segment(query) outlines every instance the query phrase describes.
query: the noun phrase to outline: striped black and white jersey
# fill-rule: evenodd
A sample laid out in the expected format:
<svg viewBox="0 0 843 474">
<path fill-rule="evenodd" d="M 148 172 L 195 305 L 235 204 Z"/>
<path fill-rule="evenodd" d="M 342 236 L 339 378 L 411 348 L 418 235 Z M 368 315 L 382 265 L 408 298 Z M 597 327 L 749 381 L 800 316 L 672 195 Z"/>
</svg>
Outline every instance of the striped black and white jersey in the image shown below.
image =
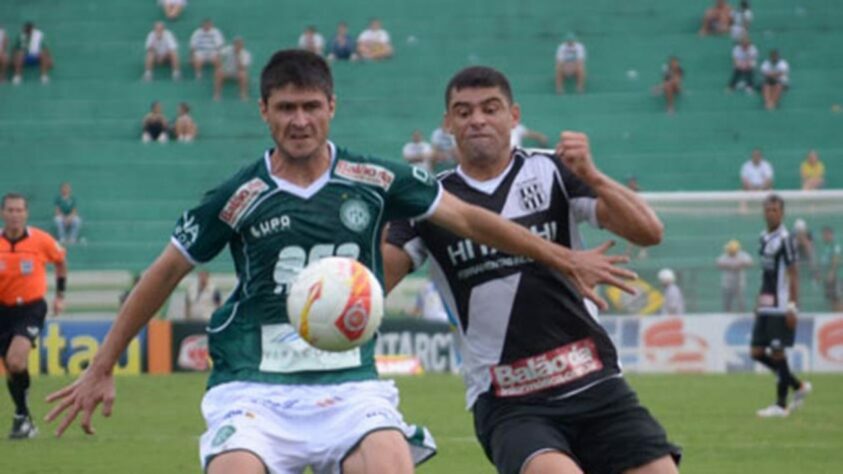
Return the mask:
<svg viewBox="0 0 843 474">
<path fill-rule="evenodd" d="M 460 349 L 463 357 L 463 374 L 467 387 L 467 403 L 470 408 L 478 396 L 488 391 L 499 397 L 527 397 L 552 398 L 570 395 L 620 373 L 616 351 L 609 337 L 586 307 L 581 296 L 564 276 L 526 258 L 509 255 L 458 236 L 427 221 L 417 222 L 400 221 L 391 223 L 388 242 L 406 250 L 417 268 L 430 256 L 431 274 L 451 314 L 457 316 Z M 485 208 L 529 229 L 534 234 L 570 248 L 583 247 L 576 224 L 586 220 L 597 227 L 596 200 L 592 190 L 577 178 L 556 157 L 515 148 L 508 168 L 496 178 L 479 183 L 458 169 L 440 174 L 439 179 L 445 189 L 465 201 Z"/>
<path fill-rule="evenodd" d="M 784 314 L 790 299 L 789 277 L 787 271 L 788 267 L 796 263 L 796 256 L 794 243 L 792 237 L 783 224 L 774 230 L 762 232 L 759 241 L 760 246 L 759 251 L 762 273 L 762 279 L 758 304 L 758 314 Z"/>
</svg>

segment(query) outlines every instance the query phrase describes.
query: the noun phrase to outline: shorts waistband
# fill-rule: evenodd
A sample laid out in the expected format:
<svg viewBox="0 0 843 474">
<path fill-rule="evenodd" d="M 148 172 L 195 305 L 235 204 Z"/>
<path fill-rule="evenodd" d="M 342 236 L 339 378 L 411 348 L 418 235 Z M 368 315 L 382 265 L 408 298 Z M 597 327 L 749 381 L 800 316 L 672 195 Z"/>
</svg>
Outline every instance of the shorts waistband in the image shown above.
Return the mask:
<svg viewBox="0 0 843 474">
<path fill-rule="evenodd" d="M 10 309 L 16 309 L 25 308 L 30 306 L 34 306 L 45 302 L 44 298 L 38 298 L 38 299 L 22 302 L 15 304 L 11 304 L 11 305 L 0 302 L 0 310 L 5 309 L 9 310 Z"/>
</svg>

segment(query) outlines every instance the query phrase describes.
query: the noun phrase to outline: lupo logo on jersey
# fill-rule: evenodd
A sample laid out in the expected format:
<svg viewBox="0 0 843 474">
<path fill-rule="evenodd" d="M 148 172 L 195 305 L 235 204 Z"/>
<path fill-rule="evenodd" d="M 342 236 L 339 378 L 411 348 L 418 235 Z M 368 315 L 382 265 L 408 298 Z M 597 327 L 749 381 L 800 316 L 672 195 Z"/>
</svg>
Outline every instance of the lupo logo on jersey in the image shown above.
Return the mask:
<svg viewBox="0 0 843 474">
<path fill-rule="evenodd" d="M 818 333 L 818 350 L 820 355 L 829 361 L 837 363 L 843 363 L 843 319 L 839 319 L 823 326 Z"/>
<path fill-rule="evenodd" d="M 709 345 L 703 337 L 686 330 L 683 320 L 676 318 L 670 318 L 663 321 L 658 321 L 645 328 L 643 335 L 646 360 L 655 368 L 666 368 L 681 371 L 704 371 L 706 367 L 706 361 Z"/>
</svg>

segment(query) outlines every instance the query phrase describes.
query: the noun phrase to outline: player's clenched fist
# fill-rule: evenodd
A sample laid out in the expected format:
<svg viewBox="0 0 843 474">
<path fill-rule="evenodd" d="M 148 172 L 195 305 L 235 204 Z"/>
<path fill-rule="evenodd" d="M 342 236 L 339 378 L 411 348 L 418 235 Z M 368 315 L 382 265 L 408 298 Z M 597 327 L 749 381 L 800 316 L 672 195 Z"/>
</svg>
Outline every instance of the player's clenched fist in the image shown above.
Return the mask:
<svg viewBox="0 0 843 474">
<path fill-rule="evenodd" d="M 587 182 L 592 178 L 596 178 L 599 173 L 592 160 L 588 136 L 584 133 L 567 131 L 563 131 L 560 135 L 560 138 L 555 150 L 556 154 L 566 166 L 579 178 Z"/>
</svg>

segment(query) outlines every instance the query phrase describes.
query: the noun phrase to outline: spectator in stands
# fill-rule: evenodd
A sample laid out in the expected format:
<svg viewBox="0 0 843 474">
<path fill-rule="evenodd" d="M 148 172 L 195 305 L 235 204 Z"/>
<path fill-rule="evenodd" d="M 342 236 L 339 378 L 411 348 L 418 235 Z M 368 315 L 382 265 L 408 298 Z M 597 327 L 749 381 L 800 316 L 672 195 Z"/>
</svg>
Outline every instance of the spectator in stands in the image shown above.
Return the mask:
<svg viewBox="0 0 843 474">
<path fill-rule="evenodd" d="M 778 107 L 782 95 L 789 87 L 789 65 L 786 60 L 781 58 L 777 50 L 774 49 L 770 52 L 769 59 L 764 60 L 760 68 L 763 78 L 763 82 L 762 91 L 766 110 L 773 110 Z"/>
<path fill-rule="evenodd" d="M 632 175 L 631 175 L 626 178 L 625 183 L 626 187 L 634 192 L 640 192 L 640 186 L 636 176 Z"/>
<path fill-rule="evenodd" d="M 356 61 L 359 57 L 356 52 L 356 46 L 355 41 L 348 32 L 348 28 L 346 22 L 339 22 L 337 26 L 337 32 L 330 44 L 327 58 L 329 61 L 344 60 Z"/>
<path fill-rule="evenodd" d="M 311 52 L 320 56 L 324 55 L 325 42 L 324 37 L 318 32 L 316 27 L 312 25 L 309 25 L 300 36 L 298 40 L 298 47 Z"/>
<path fill-rule="evenodd" d="M 684 71 L 677 56 L 670 56 L 668 63 L 663 65 L 662 69 L 663 73 L 663 79 L 662 84 L 658 88 L 665 98 L 667 106 L 667 113 L 672 115 L 675 111 L 675 98 L 681 91 Z"/>
<path fill-rule="evenodd" d="M 5 82 L 6 78 L 6 70 L 9 60 L 7 51 L 8 47 L 8 38 L 5 30 L 0 24 L 0 83 Z"/>
<path fill-rule="evenodd" d="M 411 141 L 405 144 L 402 150 L 403 158 L 409 163 L 429 171 L 433 171 L 433 166 L 434 152 L 431 144 L 423 140 L 420 130 L 415 130 L 412 134 Z"/>
<path fill-rule="evenodd" d="M 510 131 L 510 139 L 511 147 L 522 147 L 524 140 L 532 140 L 536 142 L 541 146 L 545 146 L 548 144 L 548 140 L 546 136 L 540 132 L 529 129 L 524 124 L 519 123 Z"/>
<path fill-rule="evenodd" d="M 153 78 L 153 66 L 169 63 L 171 67 L 173 80 L 179 80 L 181 76 L 179 63 L 178 44 L 172 32 L 166 29 L 163 22 L 156 22 L 153 29 L 147 36 L 145 44 L 146 51 L 145 68 L 143 79 L 150 82 Z"/>
<path fill-rule="evenodd" d="M 668 268 L 664 268 L 658 272 L 658 279 L 662 286 L 663 298 L 664 298 L 662 308 L 660 314 L 674 316 L 682 316 L 685 312 L 684 298 L 681 290 L 676 283 L 676 278 L 674 272 Z"/>
<path fill-rule="evenodd" d="M 391 58 L 394 52 L 389 33 L 383 29 L 380 19 L 374 18 L 369 22 L 369 28 L 360 33 L 357 39 L 357 52 L 362 59 L 375 61 Z"/>
<path fill-rule="evenodd" d="M 249 80 L 248 71 L 252 60 L 251 53 L 246 49 L 242 38 L 235 37 L 232 45 L 224 47 L 221 52 L 218 67 L 215 73 L 214 96 L 214 100 L 220 100 L 222 91 L 223 83 L 227 80 L 236 79 L 239 85 L 240 95 L 241 100 L 245 101 L 248 97 Z"/>
<path fill-rule="evenodd" d="M 821 189 L 824 185 L 825 165 L 819 160 L 818 153 L 814 150 L 810 150 L 806 156 L 806 158 L 800 166 L 800 171 L 802 182 L 802 190 L 816 190 Z"/>
<path fill-rule="evenodd" d="M 734 10 L 731 15 L 731 37 L 736 42 L 740 41 L 740 39 L 749 34 L 749 28 L 753 19 L 753 15 L 748 0 L 742 0 L 738 9 Z"/>
<path fill-rule="evenodd" d="M 75 244 L 78 240 L 79 233 L 82 222 L 78 212 L 77 203 L 69 183 L 61 183 L 59 195 L 54 200 L 55 207 L 54 218 L 59 242 L 63 244 Z"/>
<path fill-rule="evenodd" d="M 150 112 L 144 118 L 142 122 L 142 142 L 147 143 L 154 141 L 161 143 L 168 143 L 168 125 L 167 120 L 163 113 L 160 102 L 156 101 L 152 103 Z"/>
<path fill-rule="evenodd" d="M 190 110 L 189 105 L 185 102 L 180 103 L 177 117 L 174 121 L 173 131 L 173 135 L 177 140 L 178 142 L 185 143 L 193 142 L 198 133 L 198 127 L 190 114 Z"/>
<path fill-rule="evenodd" d="M 744 163 L 741 169 L 740 174 L 742 182 L 742 188 L 747 191 L 767 190 L 772 189 L 774 174 L 773 168 L 768 161 L 764 160 L 761 150 L 757 148 L 752 151 L 752 156 L 750 160 Z"/>
<path fill-rule="evenodd" d="M 584 92 L 586 76 L 585 62 L 586 58 L 586 50 L 583 44 L 578 41 L 574 33 L 569 33 L 565 41 L 558 46 L 556 53 L 556 68 L 555 81 L 557 94 L 564 94 L 564 83 L 566 78 L 573 77 L 576 79 L 576 86 L 579 93 Z"/>
<path fill-rule="evenodd" d="M 194 69 L 196 79 L 201 79 L 202 75 L 202 69 L 204 64 L 212 64 L 216 69 L 219 59 L 219 51 L 223 47 L 225 42 L 224 37 L 220 30 L 216 28 L 210 19 L 205 19 L 201 27 L 195 30 L 192 34 L 190 39 L 191 59 Z"/>
<path fill-rule="evenodd" d="M 840 244 L 835 240 L 833 230 L 830 226 L 825 226 L 822 231 L 823 248 L 820 257 L 820 271 L 826 300 L 828 301 L 833 311 L 838 312 L 843 311 L 843 299 L 841 299 L 841 288 L 839 275 L 841 267 L 843 267 L 843 250 Z"/>
<path fill-rule="evenodd" d="M 49 77 L 48 73 L 53 66 L 53 59 L 50 51 L 45 41 L 45 34 L 40 30 L 36 29 L 33 22 L 26 22 L 23 26 L 22 30 L 13 47 L 13 54 L 14 74 L 12 82 L 15 86 L 22 82 L 24 66 L 35 65 L 39 65 L 41 74 L 40 80 L 43 85 L 49 83 Z"/>
<path fill-rule="evenodd" d="M 215 310 L 221 305 L 222 299 L 221 294 L 216 285 L 210 277 L 210 273 L 206 270 L 200 270 L 197 274 L 196 280 L 191 282 L 188 286 L 185 298 L 185 316 L 187 320 L 208 321 Z"/>
<path fill-rule="evenodd" d="M 726 34 L 729 30 L 732 19 L 732 10 L 726 0 L 716 0 L 714 6 L 706 11 L 703 17 L 701 27 L 699 31 L 699 36 L 706 36 L 711 34 L 718 35 Z"/>
<path fill-rule="evenodd" d="M 165 15 L 168 20 L 174 20 L 178 18 L 181 14 L 186 6 L 188 0 L 158 0 L 159 5 L 161 6 Z"/>
<path fill-rule="evenodd" d="M 431 135 L 430 142 L 433 148 L 434 155 L 433 159 L 435 171 L 455 167 L 457 160 L 457 151 L 455 137 L 445 129 L 444 124 L 436 128 Z"/>
<path fill-rule="evenodd" d="M 721 271 L 721 289 L 723 312 L 745 312 L 745 306 L 746 269 L 752 266 L 753 261 L 750 255 L 742 249 L 739 241 L 732 239 L 724 247 L 724 253 L 719 256 L 716 261 L 717 266 Z"/>
<path fill-rule="evenodd" d="M 733 67 L 733 74 L 728 87 L 728 91 L 733 91 L 740 86 L 748 93 L 754 92 L 754 70 L 756 66 L 758 52 L 748 36 L 744 36 L 738 45 L 735 45 L 732 51 Z"/>
</svg>

